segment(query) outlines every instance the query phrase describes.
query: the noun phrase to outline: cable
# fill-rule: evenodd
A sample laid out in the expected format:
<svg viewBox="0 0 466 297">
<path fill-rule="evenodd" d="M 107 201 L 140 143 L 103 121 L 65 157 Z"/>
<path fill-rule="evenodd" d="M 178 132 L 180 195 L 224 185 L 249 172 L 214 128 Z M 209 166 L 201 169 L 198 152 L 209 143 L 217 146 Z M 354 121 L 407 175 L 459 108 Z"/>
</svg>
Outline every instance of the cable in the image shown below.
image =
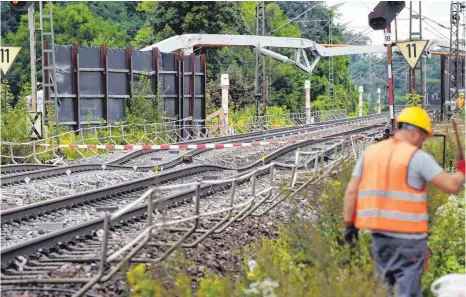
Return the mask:
<svg viewBox="0 0 466 297">
<path fill-rule="evenodd" d="M 426 21 L 424 21 L 424 24 L 429 26 L 444 37 L 446 39 L 449 41 L 449 38 L 442 33 L 431 25 L 429 23 L 428 25 Z"/>
<path fill-rule="evenodd" d="M 424 29 L 428 31 L 437 37 L 438 37 L 443 40 L 448 42 L 450 41 L 445 38 L 436 33 L 429 29 L 429 28 L 433 28 L 431 27 L 425 27 Z"/>
<path fill-rule="evenodd" d="M 290 20 L 284 24 L 273 30 L 268 33 L 268 35 L 270 35 L 274 32 L 285 26 L 289 24 L 295 20 L 299 17 L 303 15 L 314 8 L 315 7 L 321 4 L 319 3 L 316 4 L 310 8 L 305 11 L 294 18 Z"/>
<path fill-rule="evenodd" d="M 435 21 L 424 15 L 423 16 L 424 18 L 431 21 L 432 22 L 445 29 L 450 30 L 450 27 L 447 27 L 443 25 L 436 21 Z M 419 16 L 419 12 L 418 12 L 413 9 L 412 10 L 413 12 L 418 14 Z M 406 7 L 404 8 L 409 10 L 410 9 L 405 6 Z"/>
<path fill-rule="evenodd" d="M 436 31 L 438 34 L 435 33 L 429 30 L 430 32 L 441 39 L 445 40 L 449 42 L 450 42 L 449 38 L 439 31 L 432 26 L 432 25 L 424 23 L 424 25 L 426 25 L 430 28 Z"/>
<path fill-rule="evenodd" d="M 346 44 L 350 45 L 354 43 L 356 41 L 370 33 L 371 33 L 371 28 L 365 28 L 367 29 L 361 32 L 356 36 L 351 39 L 351 40 L 346 43 Z"/>
</svg>

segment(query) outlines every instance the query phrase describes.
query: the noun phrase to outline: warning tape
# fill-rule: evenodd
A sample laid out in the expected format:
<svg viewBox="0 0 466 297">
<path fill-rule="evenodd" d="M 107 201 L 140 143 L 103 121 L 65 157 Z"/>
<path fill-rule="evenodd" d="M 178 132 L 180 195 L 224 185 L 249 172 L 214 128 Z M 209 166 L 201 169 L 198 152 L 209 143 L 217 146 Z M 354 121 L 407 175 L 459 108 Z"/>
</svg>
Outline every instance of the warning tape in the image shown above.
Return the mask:
<svg viewBox="0 0 466 297">
<path fill-rule="evenodd" d="M 171 144 L 151 145 L 135 145 L 131 144 L 127 145 L 92 145 L 70 144 L 62 144 L 58 145 L 54 144 L 34 144 L 37 146 L 41 146 L 59 148 L 91 149 L 121 150 L 174 150 L 197 149 L 216 149 L 231 148 L 250 147 L 254 147 L 295 143 L 312 140 L 339 139 L 348 139 L 351 137 L 363 137 L 364 141 L 367 136 L 360 134 L 355 134 L 351 135 L 334 137 L 318 137 L 295 140 L 271 141 L 262 141 L 246 143 L 218 143 L 196 144 L 179 144 L 175 145 Z"/>
</svg>

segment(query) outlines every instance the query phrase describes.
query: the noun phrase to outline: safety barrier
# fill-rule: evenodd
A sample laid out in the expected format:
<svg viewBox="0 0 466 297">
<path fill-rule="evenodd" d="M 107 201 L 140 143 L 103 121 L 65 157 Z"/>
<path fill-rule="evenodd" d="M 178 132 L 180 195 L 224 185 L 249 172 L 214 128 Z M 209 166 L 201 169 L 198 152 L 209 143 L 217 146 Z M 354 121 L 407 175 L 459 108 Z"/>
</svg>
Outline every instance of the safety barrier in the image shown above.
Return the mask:
<svg viewBox="0 0 466 297">
<path fill-rule="evenodd" d="M 262 116 L 258 117 L 241 118 L 245 123 L 234 127 L 233 133 L 227 131 L 215 130 L 211 133 L 207 133 L 209 126 L 205 126 L 205 121 L 188 118 L 180 120 L 171 120 L 161 123 L 127 124 L 90 127 L 84 128 L 74 131 L 68 131 L 55 136 L 40 140 L 23 143 L 4 142 L 0 143 L 1 150 L 0 155 L 4 164 L 9 163 L 13 164 L 24 163 L 39 163 L 48 162 L 56 164 L 63 160 L 63 156 L 58 149 L 57 144 L 90 145 L 96 145 L 111 144 L 116 145 L 139 144 L 164 144 L 199 139 L 207 139 L 221 135 L 242 134 L 270 129 L 277 117 L 269 116 Z M 320 122 L 346 118 L 346 110 L 330 110 L 328 111 L 316 111 L 312 114 L 316 122 Z M 286 114 L 278 118 L 283 121 L 285 127 L 302 125 L 305 118 L 304 114 L 297 113 L 293 114 Z M 96 152 L 96 148 L 88 147 L 85 153 L 76 149 L 71 149 L 82 158 L 86 155 L 96 155 L 103 152 Z"/>
<path fill-rule="evenodd" d="M 67 144 L 62 145 L 42 144 L 36 144 L 39 146 L 45 146 L 47 147 L 52 146 L 62 148 L 91 149 L 121 150 L 169 150 L 204 149 L 218 149 L 229 148 L 250 147 L 254 147 L 285 144 L 296 143 L 302 141 L 326 139 L 340 139 L 361 136 L 365 136 L 361 134 L 332 137 L 313 137 L 301 139 L 292 139 L 281 141 L 263 141 L 244 143 L 217 143 L 195 144 L 185 144 L 173 145 L 169 144 L 155 145 L 136 145 L 132 144 L 128 145 L 89 145 Z"/>
</svg>

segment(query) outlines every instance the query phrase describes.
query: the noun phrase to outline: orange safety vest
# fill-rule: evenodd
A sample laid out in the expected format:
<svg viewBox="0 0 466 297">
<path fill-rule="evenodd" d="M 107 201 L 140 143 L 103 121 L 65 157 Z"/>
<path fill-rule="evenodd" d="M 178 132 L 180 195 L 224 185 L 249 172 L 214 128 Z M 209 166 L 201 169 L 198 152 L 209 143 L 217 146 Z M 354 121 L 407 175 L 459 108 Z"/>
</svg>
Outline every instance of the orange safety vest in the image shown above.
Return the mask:
<svg viewBox="0 0 466 297">
<path fill-rule="evenodd" d="M 356 228 L 390 232 L 409 233 L 428 233 L 427 191 L 425 184 L 422 190 L 415 189 L 408 185 L 408 168 L 410 160 L 418 148 L 410 143 L 390 138 L 370 146 L 364 155 L 362 176 L 358 188 L 355 224 Z"/>
</svg>

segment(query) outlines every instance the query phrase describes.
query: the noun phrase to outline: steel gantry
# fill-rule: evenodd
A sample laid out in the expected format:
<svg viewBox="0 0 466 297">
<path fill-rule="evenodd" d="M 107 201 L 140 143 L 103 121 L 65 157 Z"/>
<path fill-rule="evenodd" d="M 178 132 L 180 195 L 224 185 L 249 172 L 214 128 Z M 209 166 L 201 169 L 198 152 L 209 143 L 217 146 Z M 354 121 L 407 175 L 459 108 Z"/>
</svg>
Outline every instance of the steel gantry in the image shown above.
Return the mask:
<svg viewBox="0 0 466 297">
<path fill-rule="evenodd" d="M 409 89 L 412 94 L 417 94 L 417 73 L 419 74 L 421 83 L 421 94 L 423 97 L 423 106 L 427 105 L 426 104 L 426 71 L 425 67 L 426 61 L 426 56 L 422 54 L 421 61 L 416 66 L 416 68 L 409 71 Z M 421 1 L 418 1 L 419 8 L 419 12 L 417 14 L 413 9 L 413 3 L 411 0 L 410 4 L 409 31 L 409 40 L 412 41 L 419 40 L 423 40 L 422 30 L 422 26 Z"/>
<path fill-rule="evenodd" d="M 263 103 L 262 110 L 262 114 L 265 115 L 268 96 L 267 91 L 266 64 L 266 57 L 261 55 L 259 51 L 256 51 L 255 70 L 255 81 L 254 96 L 256 108 L 255 107 L 256 116 L 259 116 L 259 103 L 262 98 Z M 265 1 L 257 1 L 256 9 L 255 22 L 255 34 L 265 36 L 266 32 L 265 15 Z"/>
<path fill-rule="evenodd" d="M 450 21 L 450 52 L 448 62 L 448 67 L 449 97 L 448 97 L 450 101 L 455 101 L 458 96 L 459 90 L 462 85 L 463 80 L 462 73 L 462 69 L 465 65 L 460 65 L 459 50 L 459 33 L 460 13 L 464 11 L 466 7 L 465 2 L 451 2 Z"/>
</svg>

